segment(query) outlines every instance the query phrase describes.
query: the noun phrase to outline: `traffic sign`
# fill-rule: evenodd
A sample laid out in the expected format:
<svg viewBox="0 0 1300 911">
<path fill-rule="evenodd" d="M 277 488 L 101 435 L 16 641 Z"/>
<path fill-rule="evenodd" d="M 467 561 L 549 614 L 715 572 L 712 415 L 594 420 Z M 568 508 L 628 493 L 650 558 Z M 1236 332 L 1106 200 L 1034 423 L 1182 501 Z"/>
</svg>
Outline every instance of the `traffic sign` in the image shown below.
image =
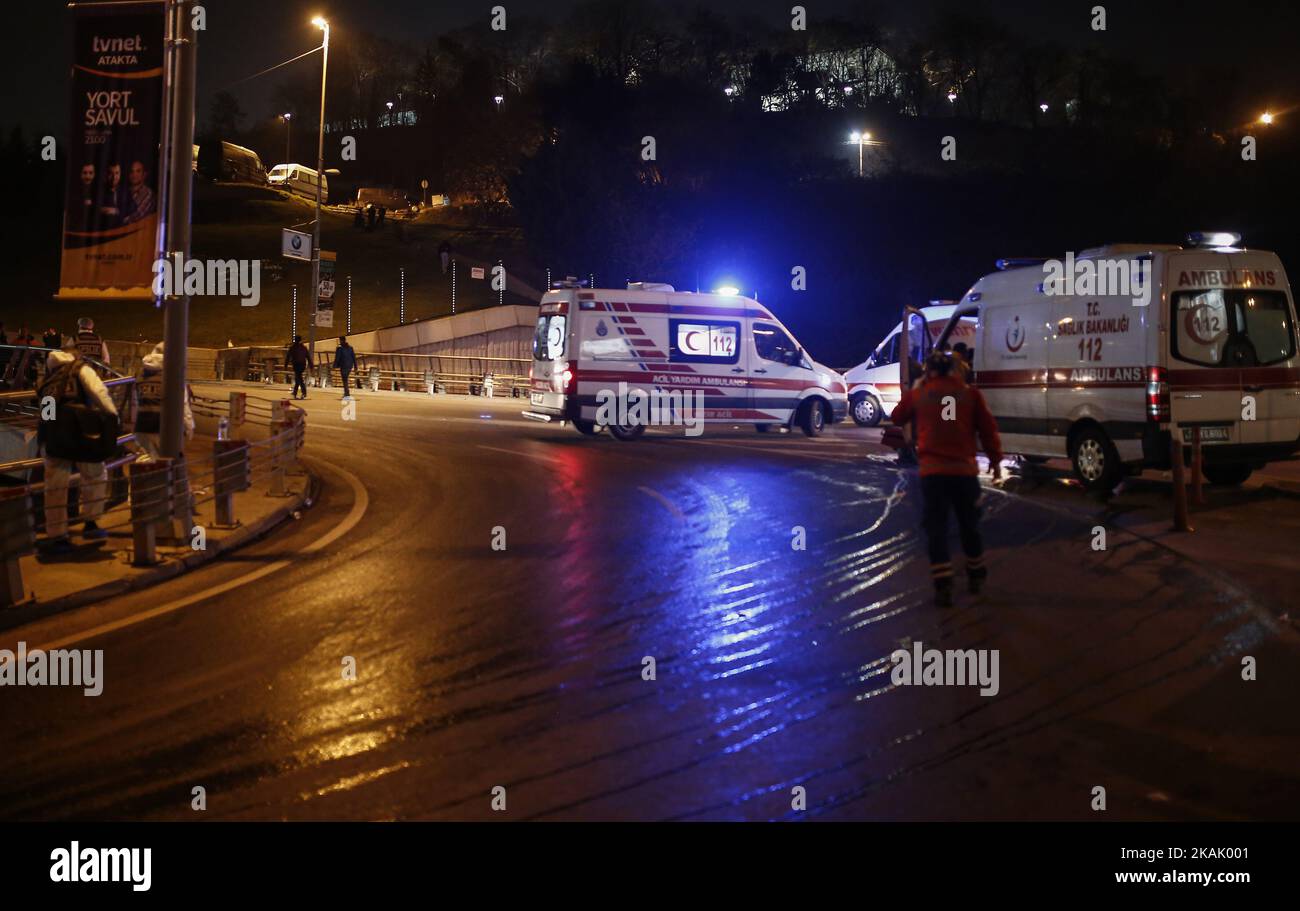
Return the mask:
<svg viewBox="0 0 1300 911">
<path fill-rule="evenodd" d="M 310 262 L 312 255 L 312 235 L 286 228 L 282 232 L 282 253 L 284 257 L 297 259 Z"/>
</svg>

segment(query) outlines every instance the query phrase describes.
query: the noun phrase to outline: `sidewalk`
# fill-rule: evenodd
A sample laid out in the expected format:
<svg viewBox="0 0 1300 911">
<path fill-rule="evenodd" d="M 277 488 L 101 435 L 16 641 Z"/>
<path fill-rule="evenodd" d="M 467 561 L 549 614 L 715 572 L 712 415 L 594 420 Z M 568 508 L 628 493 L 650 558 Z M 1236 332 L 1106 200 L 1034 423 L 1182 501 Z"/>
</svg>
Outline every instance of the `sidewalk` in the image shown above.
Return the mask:
<svg viewBox="0 0 1300 911">
<path fill-rule="evenodd" d="M 314 478 L 301 467 L 286 471 L 284 496 L 271 496 L 255 472 L 251 488 L 235 494 L 233 514 L 238 524 L 233 528 L 215 528 L 215 503 L 211 500 L 212 470 L 210 462 L 201 461 L 200 454 L 212 452 L 213 437 L 197 435 L 187 448 L 195 461 L 190 467 L 191 490 L 195 501 L 194 525 L 202 528 L 206 539 L 204 549 L 195 550 L 188 539 L 182 546 L 157 545 L 158 564 L 145 567 L 132 566 L 132 530 L 127 509 L 115 508 L 99 523 L 110 533 L 105 541 L 86 541 L 79 536 L 80 524 L 75 518 L 70 524 L 76 553 L 50 558 L 39 552 L 19 560 L 27 601 L 0 611 L 0 629 L 13 628 L 33 620 L 164 581 L 203 564 L 264 535 L 315 499 Z"/>
</svg>

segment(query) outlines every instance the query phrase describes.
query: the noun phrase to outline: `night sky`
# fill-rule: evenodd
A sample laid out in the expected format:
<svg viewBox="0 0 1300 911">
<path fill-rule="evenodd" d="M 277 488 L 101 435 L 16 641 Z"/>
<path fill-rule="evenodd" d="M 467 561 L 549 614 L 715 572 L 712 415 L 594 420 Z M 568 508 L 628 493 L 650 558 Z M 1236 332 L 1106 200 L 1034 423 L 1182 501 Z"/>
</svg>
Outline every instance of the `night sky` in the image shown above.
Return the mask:
<svg viewBox="0 0 1300 911">
<path fill-rule="evenodd" d="M 1089 29 L 1090 10 L 1097 0 L 1060 2 L 1037 0 L 993 0 L 959 4 L 965 10 L 984 8 L 1027 37 L 1077 47 L 1093 45 L 1124 53 L 1177 82 L 1179 74 L 1194 72 L 1200 63 L 1239 60 L 1256 83 L 1276 88 L 1275 97 L 1260 100 L 1276 110 L 1292 106 L 1300 96 L 1300 82 L 1293 56 L 1300 25 L 1300 5 L 1288 0 L 1251 0 L 1247 2 L 1109 2 L 1107 32 L 1100 36 Z M 211 94 L 245 76 L 313 47 L 320 40 L 309 19 L 324 12 L 333 22 L 332 41 L 343 42 L 351 25 L 419 46 L 433 34 L 479 22 L 486 29 L 492 5 L 503 3 L 509 15 L 561 20 L 577 5 L 575 0 L 488 0 L 433 3 L 417 0 L 209 0 L 207 30 L 200 43 L 200 119 L 205 116 Z M 0 126 L 22 125 L 26 132 L 56 132 L 64 119 L 70 14 L 61 0 L 26 0 L 5 6 L 8 42 L 0 66 L 7 91 Z M 863 7 L 880 11 L 880 21 L 905 27 L 919 23 L 952 0 L 908 0 L 904 3 L 805 0 L 809 18 L 842 14 Z M 725 14 L 747 12 L 777 21 L 788 19 L 791 0 L 763 3 L 752 0 L 711 0 L 698 4 Z M 244 87 L 238 95 L 254 119 L 272 113 L 259 99 L 257 88 Z M 272 88 L 277 82 L 272 76 L 248 85 Z M 310 57 L 297 65 L 312 66 Z"/>
</svg>

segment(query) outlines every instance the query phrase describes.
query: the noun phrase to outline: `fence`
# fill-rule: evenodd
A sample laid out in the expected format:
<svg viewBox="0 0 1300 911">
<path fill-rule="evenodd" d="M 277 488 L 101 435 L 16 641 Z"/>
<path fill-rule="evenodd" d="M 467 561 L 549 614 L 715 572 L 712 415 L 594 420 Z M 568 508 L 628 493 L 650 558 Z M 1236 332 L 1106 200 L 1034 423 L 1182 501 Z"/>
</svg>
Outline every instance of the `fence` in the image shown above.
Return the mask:
<svg viewBox="0 0 1300 911">
<path fill-rule="evenodd" d="M 232 392 L 228 400 L 195 396 L 192 406 L 196 413 L 218 418 L 220 430 L 210 452 L 195 457 L 193 451 L 177 459 L 152 457 L 131 433 L 119 438 L 119 443 L 131 450 L 106 464 L 106 482 L 87 481 L 75 472 L 69 482 L 66 516 L 74 512 L 71 494 L 75 489 L 77 522 L 91 517 L 104 530 L 132 528 L 133 564 L 145 566 L 157 563 L 157 542 L 189 543 L 195 506 L 214 501 L 218 527 L 236 526 L 233 494 L 264 484 L 270 496 L 288 496 L 286 477 L 297 470 L 298 454 L 305 442 L 305 413 L 288 402 L 251 398 L 242 392 Z M 36 533 L 45 527 L 46 481 L 0 489 L 0 556 L 6 567 L 0 578 L 0 607 L 23 601 L 24 591 L 19 559 L 36 551 Z M 0 472 L 35 470 L 44 464 L 40 458 L 0 464 Z M 244 430 L 266 431 L 262 439 L 226 439 L 226 435 Z"/>
<path fill-rule="evenodd" d="M 357 367 L 349 377 L 354 386 L 359 382 L 372 389 L 476 395 L 482 393 L 488 376 L 495 395 L 527 396 L 530 362 L 524 359 L 468 355 L 437 355 L 358 352 Z M 270 383 L 292 383 L 293 372 L 283 364 L 281 359 L 267 359 L 261 364 L 249 364 L 250 378 Z M 316 363 L 311 374 L 317 385 L 342 385 L 341 371 L 332 366 L 334 351 L 316 352 Z"/>
</svg>

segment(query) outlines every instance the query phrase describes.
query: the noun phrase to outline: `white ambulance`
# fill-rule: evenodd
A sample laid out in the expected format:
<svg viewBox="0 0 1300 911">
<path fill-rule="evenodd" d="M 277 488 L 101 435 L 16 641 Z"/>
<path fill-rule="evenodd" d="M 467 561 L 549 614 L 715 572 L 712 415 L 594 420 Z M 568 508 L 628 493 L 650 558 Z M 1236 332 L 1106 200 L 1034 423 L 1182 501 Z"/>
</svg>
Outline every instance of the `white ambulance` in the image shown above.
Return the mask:
<svg viewBox="0 0 1300 911">
<path fill-rule="evenodd" d="M 859 426 L 875 426 L 892 411 L 901 398 L 900 359 L 909 354 L 919 362 L 924 358 L 923 354 L 941 334 L 956 307 L 952 301 L 933 301 L 930 306 L 919 308 L 929 337 L 928 343 L 922 340 L 919 321 L 914 321 L 905 339 L 900 321 L 867 359 L 845 373 L 848 386 L 849 413 Z M 976 323 L 974 317 L 968 317 L 956 323 L 949 335 L 949 344 L 964 342 L 969 346 L 973 345 Z"/>
<path fill-rule="evenodd" d="M 1241 248 L 1236 233 L 1207 232 L 1189 235 L 1189 245 L 1115 244 L 1055 260 L 1000 261 L 999 270 L 979 280 L 959 304 L 949 324 L 962 317 L 978 316 L 973 374 L 999 423 L 1005 451 L 1035 459 L 1069 457 L 1079 478 L 1092 490 L 1111 490 L 1126 471 L 1170 466 L 1170 435 L 1176 427 L 1186 441 L 1201 435 L 1206 478 L 1213 484 L 1238 485 L 1265 462 L 1289 458 L 1300 450 L 1300 374 L 1294 301 L 1283 265 L 1275 253 Z M 1150 283 L 1144 290 L 1136 280 L 1123 289 L 1125 273 L 1137 278 L 1144 271 Z M 1077 280 L 1072 284 L 1059 280 L 1063 273 Z"/>
<path fill-rule="evenodd" d="M 813 361 L 780 321 L 756 300 L 734 294 L 677 292 L 670 284 L 632 283 L 625 289 L 589 289 L 569 280 L 542 296 L 534 340 L 528 419 L 571 423 L 584 435 L 593 435 L 605 426 L 620 440 L 636 439 L 646 425 L 598 421 L 598 407 L 624 385 L 634 395 L 702 394 L 704 423 L 753 423 L 761 430 L 798 424 L 808 436 L 819 436 L 825 425 L 842 419 L 848 410 L 844 375 Z"/>
</svg>

